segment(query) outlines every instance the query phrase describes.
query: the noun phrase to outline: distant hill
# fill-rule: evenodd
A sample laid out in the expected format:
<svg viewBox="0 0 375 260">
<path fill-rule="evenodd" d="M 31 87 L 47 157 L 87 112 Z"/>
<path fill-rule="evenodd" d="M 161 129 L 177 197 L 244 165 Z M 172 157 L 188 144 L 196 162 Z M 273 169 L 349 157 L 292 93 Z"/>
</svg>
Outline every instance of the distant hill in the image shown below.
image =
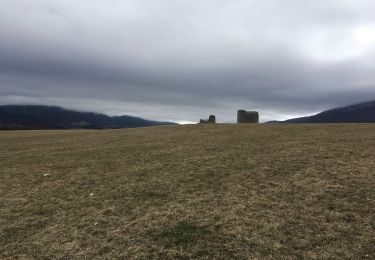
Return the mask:
<svg viewBox="0 0 375 260">
<path fill-rule="evenodd" d="M 146 120 L 141 118 L 129 116 L 118 116 L 112 117 L 102 114 L 87 112 L 79 112 L 52 106 L 26 105 L 6 105 L 4 106 L 0 106 L 0 129 L 77 129 L 81 128 L 86 129 L 97 129 L 120 128 L 129 128 L 150 126 L 159 125 L 167 125 L 176 124 L 169 122 L 162 122 Z"/>
<path fill-rule="evenodd" d="M 333 109 L 322 112 L 312 116 L 303 117 L 286 120 L 280 123 L 375 123 L 375 101 L 370 101 L 372 102 L 367 102 L 349 106 L 338 108 Z"/>
</svg>

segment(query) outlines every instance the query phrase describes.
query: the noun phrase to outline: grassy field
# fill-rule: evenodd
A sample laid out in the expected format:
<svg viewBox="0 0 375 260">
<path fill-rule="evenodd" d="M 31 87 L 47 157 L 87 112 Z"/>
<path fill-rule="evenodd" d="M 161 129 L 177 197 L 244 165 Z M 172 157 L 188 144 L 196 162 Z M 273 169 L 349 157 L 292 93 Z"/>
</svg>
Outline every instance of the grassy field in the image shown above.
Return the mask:
<svg viewBox="0 0 375 260">
<path fill-rule="evenodd" d="M 96 131 L 0 131 L 0 258 L 65 258 L 182 259 L 311 258 L 330 258 L 375 259 L 375 125 L 217 125 L 171 126 L 135 129 Z"/>
</svg>

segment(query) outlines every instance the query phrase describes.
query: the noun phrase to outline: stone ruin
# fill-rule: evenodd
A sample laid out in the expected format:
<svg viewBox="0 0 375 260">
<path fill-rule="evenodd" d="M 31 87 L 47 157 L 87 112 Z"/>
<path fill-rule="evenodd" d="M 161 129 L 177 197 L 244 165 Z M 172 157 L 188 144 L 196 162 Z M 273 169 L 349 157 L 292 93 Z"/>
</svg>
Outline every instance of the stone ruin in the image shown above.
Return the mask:
<svg viewBox="0 0 375 260">
<path fill-rule="evenodd" d="M 205 123 L 216 123 L 216 119 L 215 115 L 210 115 L 208 120 L 200 119 L 200 124 Z"/>
<path fill-rule="evenodd" d="M 242 110 L 238 110 L 237 113 L 237 123 L 259 123 L 259 113 L 256 111 L 250 111 Z"/>
</svg>

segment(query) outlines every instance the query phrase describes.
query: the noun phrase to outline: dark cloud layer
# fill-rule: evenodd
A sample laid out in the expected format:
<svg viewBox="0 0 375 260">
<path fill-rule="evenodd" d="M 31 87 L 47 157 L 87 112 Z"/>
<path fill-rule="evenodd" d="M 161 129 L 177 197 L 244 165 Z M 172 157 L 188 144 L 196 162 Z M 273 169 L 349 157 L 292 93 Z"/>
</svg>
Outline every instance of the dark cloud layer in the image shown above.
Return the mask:
<svg viewBox="0 0 375 260">
<path fill-rule="evenodd" d="M 76 109 L 89 110 L 113 114 L 130 114 L 157 119 L 181 121 L 195 121 L 214 112 L 220 121 L 235 121 L 235 111 L 240 108 L 260 110 L 263 120 L 279 119 L 316 112 L 331 107 L 375 99 L 375 2 L 371 0 L 310 0 L 306 1 L 250 0 L 246 1 L 212 0 L 201 1 L 181 0 L 148 1 L 144 0 L 74 0 L 61 1 L 57 0 L 2 0 L 0 6 L 0 103 L 54 104 Z"/>
</svg>

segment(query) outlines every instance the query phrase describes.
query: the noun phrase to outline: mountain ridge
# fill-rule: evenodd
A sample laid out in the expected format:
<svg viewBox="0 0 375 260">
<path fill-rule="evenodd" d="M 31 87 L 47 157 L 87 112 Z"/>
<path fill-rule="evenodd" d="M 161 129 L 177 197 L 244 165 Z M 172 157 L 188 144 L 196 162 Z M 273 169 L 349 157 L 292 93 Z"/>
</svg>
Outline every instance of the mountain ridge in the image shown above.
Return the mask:
<svg viewBox="0 0 375 260">
<path fill-rule="evenodd" d="M 375 100 L 355 104 L 347 106 L 340 107 L 327 110 L 314 115 L 296 118 L 290 119 L 283 121 L 276 121 L 279 123 L 375 123 Z"/>
<path fill-rule="evenodd" d="M 127 115 L 119 116 L 110 116 L 103 114 L 92 112 L 83 112 L 71 110 L 56 106 L 32 105 L 2 105 L 0 108 L 0 129 L 101 129 L 124 128 L 144 127 L 158 125 L 171 125 L 176 123 L 170 122 L 160 122 Z"/>
</svg>

